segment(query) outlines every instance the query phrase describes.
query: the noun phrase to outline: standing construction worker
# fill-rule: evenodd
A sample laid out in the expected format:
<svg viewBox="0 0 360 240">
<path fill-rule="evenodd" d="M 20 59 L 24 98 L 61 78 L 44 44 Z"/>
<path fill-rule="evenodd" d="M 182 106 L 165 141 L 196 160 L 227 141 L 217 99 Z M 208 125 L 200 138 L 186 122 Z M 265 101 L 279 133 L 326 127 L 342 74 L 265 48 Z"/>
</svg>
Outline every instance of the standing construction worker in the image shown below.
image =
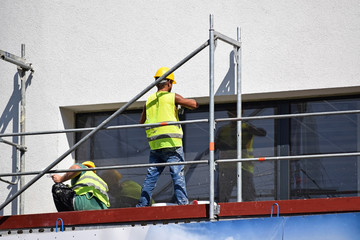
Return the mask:
<svg viewBox="0 0 360 240">
<path fill-rule="evenodd" d="M 88 210 L 107 209 L 110 205 L 108 195 L 108 185 L 96 174 L 96 170 L 91 171 L 84 171 L 68 172 L 62 176 L 57 174 L 51 176 L 55 183 L 52 188 L 54 202 L 58 211 Z M 94 168 L 95 164 L 90 161 L 86 161 L 81 164 L 77 163 L 71 166 L 70 169 L 77 169 Z M 71 179 L 71 188 L 61 183 Z"/>
<path fill-rule="evenodd" d="M 144 123 L 148 124 L 152 123 L 169 122 L 179 121 L 178 114 L 178 105 L 191 109 L 198 108 L 198 103 L 193 99 L 187 99 L 175 93 L 171 93 L 173 84 L 176 84 L 173 72 L 163 80 L 157 84 L 157 92 L 149 96 L 141 114 L 140 123 Z M 178 125 L 167 125 L 156 127 L 152 127 L 146 128 L 146 133 L 150 149 L 149 163 L 172 163 L 185 161 L 182 143 L 183 132 L 180 124 Z M 189 203 L 187 193 L 183 165 L 171 165 L 170 171 L 174 187 L 174 196 L 178 205 L 184 205 Z M 149 167 L 142 189 L 141 196 L 137 207 L 149 206 L 151 203 L 152 192 L 160 175 L 165 167 Z M 164 74 L 169 71 L 169 68 L 163 67 L 158 70 L 154 76 L 156 80 Z"/>
</svg>

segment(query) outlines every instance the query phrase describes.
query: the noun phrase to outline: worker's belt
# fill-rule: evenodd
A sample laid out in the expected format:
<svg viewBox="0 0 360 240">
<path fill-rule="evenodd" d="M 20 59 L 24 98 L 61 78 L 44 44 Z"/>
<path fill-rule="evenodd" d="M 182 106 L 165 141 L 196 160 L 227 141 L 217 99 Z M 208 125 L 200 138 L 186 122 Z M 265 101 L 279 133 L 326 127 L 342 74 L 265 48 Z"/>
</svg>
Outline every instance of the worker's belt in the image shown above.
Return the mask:
<svg viewBox="0 0 360 240">
<path fill-rule="evenodd" d="M 151 141 L 167 138 L 178 138 L 182 139 L 183 138 L 183 134 L 173 133 L 170 133 L 166 134 L 162 134 L 146 138 L 149 140 L 147 141 Z"/>
</svg>

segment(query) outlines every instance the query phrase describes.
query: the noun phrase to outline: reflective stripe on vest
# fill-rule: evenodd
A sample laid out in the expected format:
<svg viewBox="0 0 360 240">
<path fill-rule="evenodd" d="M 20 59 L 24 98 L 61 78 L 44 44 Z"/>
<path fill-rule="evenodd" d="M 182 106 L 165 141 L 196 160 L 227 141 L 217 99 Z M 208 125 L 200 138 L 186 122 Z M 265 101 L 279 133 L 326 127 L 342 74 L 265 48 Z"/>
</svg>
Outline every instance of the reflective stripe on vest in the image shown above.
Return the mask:
<svg viewBox="0 0 360 240">
<path fill-rule="evenodd" d="M 146 119 L 145 123 L 147 124 L 165 122 L 175 122 L 179 121 L 175 104 L 175 93 L 164 92 L 160 91 L 153 94 L 147 99 L 146 106 Z M 149 145 L 152 150 L 164 148 L 174 147 L 178 147 L 182 146 L 182 140 L 183 134 L 182 130 L 181 125 L 163 125 L 165 126 L 147 127 L 146 132 Z"/>
<path fill-rule="evenodd" d="M 174 133 L 172 134 L 163 134 L 150 137 L 146 138 L 149 140 L 147 141 L 151 141 L 167 138 L 180 138 L 180 140 L 183 136 L 182 134 L 178 134 Z"/>
<path fill-rule="evenodd" d="M 148 126 L 150 127 L 145 127 L 145 130 L 148 130 L 159 127 L 160 126 Z M 176 126 L 179 128 L 181 128 L 181 125 L 179 124 L 170 124 Z M 165 126 L 169 126 L 171 125 L 165 124 L 163 125 Z M 168 122 L 170 122 L 169 120 Z"/>
<path fill-rule="evenodd" d="M 78 181 L 76 182 L 72 188 L 78 196 L 79 195 L 83 195 L 87 193 L 88 192 L 90 192 L 97 198 L 101 201 L 108 207 L 110 206 L 108 194 L 107 195 L 108 188 L 107 184 L 97 175 L 94 172 L 90 171 L 86 171 L 83 175 L 79 177 Z"/>
</svg>

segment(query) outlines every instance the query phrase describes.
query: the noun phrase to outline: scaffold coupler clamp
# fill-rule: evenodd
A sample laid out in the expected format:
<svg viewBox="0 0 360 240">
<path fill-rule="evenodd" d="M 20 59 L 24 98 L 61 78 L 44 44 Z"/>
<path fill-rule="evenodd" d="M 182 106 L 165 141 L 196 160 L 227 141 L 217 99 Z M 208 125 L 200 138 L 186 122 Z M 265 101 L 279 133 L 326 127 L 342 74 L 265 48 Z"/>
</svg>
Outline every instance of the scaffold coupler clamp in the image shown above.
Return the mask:
<svg viewBox="0 0 360 240">
<path fill-rule="evenodd" d="M 218 205 L 215 201 L 214 204 L 214 215 L 217 217 L 220 213 L 220 205 Z"/>
<path fill-rule="evenodd" d="M 0 142 L 2 142 L 6 144 L 10 145 L 14 147 L 18 150 L 22 152 L 26 152 L 27 151 L 27 147 L 26 146 L 15 143 L 5 140 L 1 138 L 0 137 Z"/>
</svg>

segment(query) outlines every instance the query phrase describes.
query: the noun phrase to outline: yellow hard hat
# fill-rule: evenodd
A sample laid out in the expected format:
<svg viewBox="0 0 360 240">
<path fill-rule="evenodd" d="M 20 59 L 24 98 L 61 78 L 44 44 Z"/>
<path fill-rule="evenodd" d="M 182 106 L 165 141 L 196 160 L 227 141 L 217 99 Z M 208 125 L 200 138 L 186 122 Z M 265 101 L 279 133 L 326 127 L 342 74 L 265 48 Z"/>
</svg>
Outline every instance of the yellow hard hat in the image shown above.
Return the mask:
<svg viewBox="0 0 360 240">
<path fill-rule="evenodd" d="M 90 168 L 95 168 L 95 164 L 91 161 L 86 161 L 81 164 Z M 96 170 L 94 170 L 94 173 L 96 173 Z"/>
<path fill-rule="evenodd" d="M 162 67 L 158 69 L 154 77 L 155 78 L 161 77 L 162 75 L 170 70 L 168 67 Z M 174 79 L 174 73 L 169 74 L 166 78 L 166 79 L 174 81 L 173 82 L 173 84 L 176 84 L 176 81 Z"/>
</svg>

